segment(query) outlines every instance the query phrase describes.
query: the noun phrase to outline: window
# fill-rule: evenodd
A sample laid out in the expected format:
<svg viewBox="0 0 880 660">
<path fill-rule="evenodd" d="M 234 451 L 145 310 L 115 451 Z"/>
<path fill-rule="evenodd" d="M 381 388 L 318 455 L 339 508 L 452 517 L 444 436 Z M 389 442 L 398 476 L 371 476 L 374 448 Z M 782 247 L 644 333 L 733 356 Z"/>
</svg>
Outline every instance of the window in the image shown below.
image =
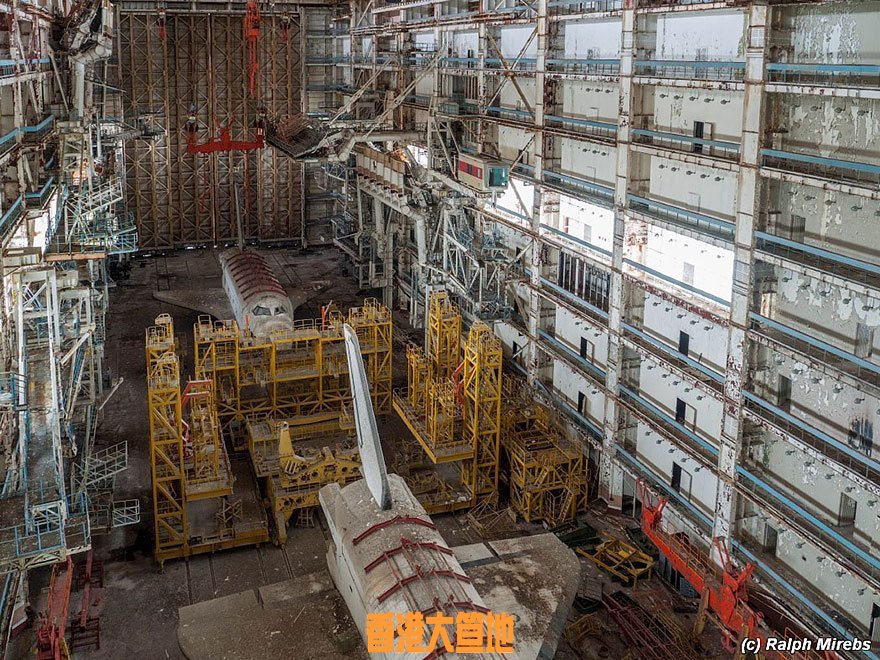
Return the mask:
<svg viewBox="0 0 880 660">
<path fill-rule="evenodd" d="M 583 240 L 588 243 L 592 243 L 592 226 L 584 223 L 583 228 Z"/>
<path fill-rule="evenodd" d="M 790 239 L 797 242 L 804 242 L 805 236 L 805 231 L 806 219 L 804 216 L 796 215 L 791 215 Z"/>
<path fill-rule="evenodd" d="M 689 334 L 682 331 L 680 331 L 679 335 L 678 350 L 683 356 L 688 356 L 689 352 Z"/>
<path fill-rule="evenodd" d="M 692 478 L 691 474 L 686 471 L 677 463 L 673 461 L 672 468 L 671 487 L 679 493 L 683 495 L 686 499 L 690 499 L 691 482 Z"/>
<path fill-rule="evenodd" d="M 705 127 L 704 122 L 700 121 L 694 121 L 693 136 L 701 141 L 704 137 L 704 131 Z M 700 142 L 693 142 L 693 153 L 703 153 L 703 147 L 704 145 Z"/>
<path fill-rule="evenodd" d="M 682 281 L 686 284 L 693 286 L 694 285 L 695 265 L 685 262 L 684 261 L 683 268 Z"/>
<path fill-rule="evenodd" d="M 677 422 L 692 430 L 696 429 L 696 409 L 681 399 L 676 399 L 676 414 L 675 418 Z"/>
<path fill-rule="evenodd" d="M 580 357 L 592 361 L 594 354 L 594 344 L 585 338 L 581 336 L 580 347 Z"/>
<path fill-rule="evenodd" d="M 857 502 L 855 500 L 844 493 L 840 493 L 840 498 L 838 526 L 854 526 L 857 506 Z"/>
<path fill-rule="evenodd" d="M 872 455 L 873 433 L 873 426 L 872 422 L 864 418 L 856 418 L 851 420 L 850 429 L 848 433 L 848 442 L 850 446 L 860 451 L 868 456 Z"/>
<path fill-rule="evenodd" d="M 586 417 L 588 413 L 589 409 L 589 400 L 584 393 L 579 391 L 578 394 L 578 403 L 577 410 L 580 415 Z"/>
<path fill-rule="evenodd" d="M 779 377 L 777 395 L 777 406 L 787 411 L 790 406 L 792 386 L 791 380 L 787 377 L 780 375 Z"/>
<path fill-rule="evenodd" d="M 271 311 L 267 307 L 256 305 L 253 309 L 253 316 L 271 316 Z"/>
<path fill-rule="evenodd" d="M 765 525 L 764 532 L 764 540 L 762 546 L 763 550 L 768 553 L 775 554 L 778 540 L 778 531 L 773 527 L 769 525 Z"/>
<path fill-rule="evenodd" d="M 855 348 L 855 356 L 862 358 L 867 358 L 871 357 L 873 349 L 874 332 L 874 328 L 862 323 L 857 323 L 856 329 Z"/>
</svg>

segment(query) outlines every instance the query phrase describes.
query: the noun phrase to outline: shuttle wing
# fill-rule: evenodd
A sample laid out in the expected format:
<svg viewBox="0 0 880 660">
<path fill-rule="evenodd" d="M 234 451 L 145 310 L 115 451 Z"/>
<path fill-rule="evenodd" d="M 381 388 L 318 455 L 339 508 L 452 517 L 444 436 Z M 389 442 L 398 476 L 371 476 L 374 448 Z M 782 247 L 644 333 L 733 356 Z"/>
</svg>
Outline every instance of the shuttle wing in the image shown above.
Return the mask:
<svg viewBox="0 0 880 660">
<path fill-rule="evenodd" d="M 356 332 L 346 323 L 344 327 L 345 343 L 353 400 L 354 417 L 362 466 L 361 470 L 370 493 L 382 510 L 389 510 L 392 505 L 390 486 L 371 399 L 367 377 Z"/>
</svg>

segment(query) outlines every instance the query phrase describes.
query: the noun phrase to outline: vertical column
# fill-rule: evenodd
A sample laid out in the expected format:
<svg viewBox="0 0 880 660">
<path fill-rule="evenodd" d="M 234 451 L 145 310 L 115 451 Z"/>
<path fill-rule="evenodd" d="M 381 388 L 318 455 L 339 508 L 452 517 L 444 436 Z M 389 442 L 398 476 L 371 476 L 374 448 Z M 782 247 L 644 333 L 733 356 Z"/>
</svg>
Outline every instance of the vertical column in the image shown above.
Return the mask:
<svg viewBox="0 0 880 660">
<path fill-rule="evenodd" d="M 748 14 L 745 86 L 743 105 L 743 129 L 737 190 L 733 285 L 729 319 L 726 378 L 724 386 L 724 407 L 718 464 L 719 476 L 713 525 L 713 536 L 728 540 L 731 534 L 735 510 L 734 496 L 737 465 L 741 454 L 741 427 L 742 387 L 747 367 L 746 335 L 751 294 L 751 281 L 755 222 L 760 198 L 760 182 L 759 165 L 764 94 L 766 47 L 769 9 L 764 3 L 750 5 Z"/>
<path fill-rule="evenodd" d="M 536 182 L 533 195 L 533 206 L 530 220 L 532 236 L 532 247 L 529 264 L 531 285 L 529 294 L 527 328 L 529 333 L 527 373 L 529 385 L 534 385 L 538 379 L 541 353 L 538 345 L 541 311 L 541 299 L 539 293 L 543 270 L 542 245 L 540 237 L 540 230 L 542 211 L 546 195 L 542 185 L 545 153 L 544 134 L 544 93 L 546 54 L 548 44 L 547 31 L 547 0 L 538 0 L 536 32 L 537 41 L 534 110 L 534 178 Z"/>
<path fill-rule="evenodd" d="M 599 492 L 611 507 L 620 508 L 622 504 L 622 481 L 620 472 L 613 461 L 618 427 L 617 389 L 621 376 L 621 342 L 620 335 L 623 300 L 623 281 L 622 272 L 625 242 L 624 237 L 626 229 L 626 201 L 630 163 L 629 147 L 633 98 L 633 68 L 636 28 L 635 0 L 625 0 L 622 16 L 622 31 L 619 82 L 619 112 L 614 206 L 614 228 L 611 279 L 609 288 L 608 351 L 606 378 L 606 394 L 603 429 L 603 447 L 600 459 Z"/>
</svg>

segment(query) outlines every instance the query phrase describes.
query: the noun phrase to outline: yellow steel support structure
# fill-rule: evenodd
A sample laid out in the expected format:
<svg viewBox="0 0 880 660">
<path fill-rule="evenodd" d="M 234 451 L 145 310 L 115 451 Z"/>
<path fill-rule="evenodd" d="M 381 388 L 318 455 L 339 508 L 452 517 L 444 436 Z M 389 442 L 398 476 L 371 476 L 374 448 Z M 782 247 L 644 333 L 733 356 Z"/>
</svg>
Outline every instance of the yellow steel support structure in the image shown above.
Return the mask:
<svg viewBox="0 0 880 660">
<path fill-rule="evenodd" d="M 357 333 L 370 384 L 375 412 L 381 414 L 390 412 L 392 407 L 392 393 L 391 389 L 392 371 L 391 353 L 392 349 L 392 320 L 390 310 L 375 299 L 366 299 L 362 307 L 350 309 L 348 323 Z"/>
<path fill-rule="evenodd" d="M 551 422 L 548 411 L 538 404 L 526 402 L 519 391 L 505 401 L 502 435 L 502 449 L 507 455 L 510 468 L 510 497 L 512 506 L 528 522 L 543 520 L 553 527 L 570 520 L 586 507 L 587 487 L 587 461 L 583 449 L 560 433 Z"/>
<path fill-rule="evenodd" d="M 279 543 L 286 541 L 286 526 L 293 513 L 303 511 L 319 505 L 318 492 L 323 485 L 334 482 L 343 486 L 361 477 L 359 452 L 356 446 L 320 447 L 306 446 L 309 440 L 331 436 L 340 433 L 338 421 L 296 423 L 299 419 L 286 422 L 265 419 L 258 421 L 254 420 L 247 422 L 248 441 L 257 476 L 264 479 L 269 509 L 275 521 Z"/>
<path fill-rule="evenodd" d="M 446 291 L 432 291 L 429 298 L 429 311 L 426 338 L 427 354 L 431 370 L 430 375 L 434 380 L 439 382 L 450 378 L 460 363 L 460 357 L 461 327 L 462 321 L 459 309 L 449 298 Z"/>
<path fill-rule="evenodd" d="M 183 398 L 184 405 L 189 405 L 190 423 L 184 425 L 188 442 L 185 454 L 186 494 L 187 500 L 193 500 L 225 496 L 233 493 L 233 481 L 231 468 L 223 439 L 217 414 L 213 383 L 210 379 L 188 382 Z"/>
<path fill-rule="evenodd" d="M 425 413 L 427 402 L 426 395 L 429 370 L 428 358 L 420 348 L 412 344 L 408 344 L 406 348 L 408 367 L 408 380 L 407 399 L 413 410 L 421 414 Z"/>
<path fill-rule="evenodd" d="M 485 323 L 478 321 L 471 326 L 465 346 L 463 376 L 463 422 L 464 438 L 470 441 L 475 457 L 462 463 L 462 481 L 470 492 L 473 505 L 484 496 L 497 496 L 501 421 L 502 377 L 502 347 L 499 339 Z"/>
<path fill-rule="evenodd" d="M 183 430 L 181 408 L 179 363 L 175 351 L 173 322 L 169 315 L 163 314 L 156 319 L 155 325 L 146 330 L 146 351 L 151 464 L 155 535 L 155 558 L 161 562 L 168 558 L 182 556 L 188 552 Z"/>
<path fill-rule="evenodd" d="M 348 367 L 344 346 L 343 324 L 347 322 L 357 331 L 368 373 L 375 411 L 380 415 L 391 410 L 392 344 L 391 311 L 373 299 L 368 299 L 363 306 L 350 310 L 347 318 L 334 309 L 328 309 L 322 318 L 296 321 L 291 329 L 273 333 L 270 337 L 258 340 L 231 321 L 214 322 L 207 316 L 200 317 L 194 328 L 195 365 L 196 378 L 213 380 L 216 395 L 218 414 L 223 428 L 233 430 L 237 448 L 245 448 L 243 421 L 249 418 L 270 415 L 279 419 L 312 418 L 316 421 L 345 418 L 351 403 Z"/>
</svg>

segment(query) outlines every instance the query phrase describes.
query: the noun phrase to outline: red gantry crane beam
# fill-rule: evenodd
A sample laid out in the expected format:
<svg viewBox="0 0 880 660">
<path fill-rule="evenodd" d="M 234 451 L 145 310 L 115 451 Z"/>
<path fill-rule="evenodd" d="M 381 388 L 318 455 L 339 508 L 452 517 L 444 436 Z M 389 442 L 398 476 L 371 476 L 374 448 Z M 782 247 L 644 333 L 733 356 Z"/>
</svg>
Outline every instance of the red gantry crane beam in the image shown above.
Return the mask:
<svg viewBox="0 0 880 660">
<path fill-rule="evenodd" d="M 663 497 L 654 497 L 643 480 L 638 480 L 638 488 L 642 503 L 642 529 L 668 561 L 674 570 L 680 573 L 701 595 L 703 604 L 701 608 L 712 612 L 731 648 L 738 651 L 740 640 L 745 638 L 762 640 L 761 648 L 766 649 L 767 628 L 763 624 L 763 615 L 749 606 L 747 602 L 747 583 L 755 568 L 754 564 L 748 562 L 741 571 L 733 565 L 726 542 L 718 537 L 712 541 L 722 563 L 721 567 L 709 557 L 684 532 L 668 533 L 661 524 L 663 511 L 668 501 Z M 794 658 L 798 659 L 819 658 L 830 660 L 837 658 L 837 654 L 832 652 L 807 651 L 788 654 L 773 652 L 763 654 L 768 658 Z"/>
</svg>

